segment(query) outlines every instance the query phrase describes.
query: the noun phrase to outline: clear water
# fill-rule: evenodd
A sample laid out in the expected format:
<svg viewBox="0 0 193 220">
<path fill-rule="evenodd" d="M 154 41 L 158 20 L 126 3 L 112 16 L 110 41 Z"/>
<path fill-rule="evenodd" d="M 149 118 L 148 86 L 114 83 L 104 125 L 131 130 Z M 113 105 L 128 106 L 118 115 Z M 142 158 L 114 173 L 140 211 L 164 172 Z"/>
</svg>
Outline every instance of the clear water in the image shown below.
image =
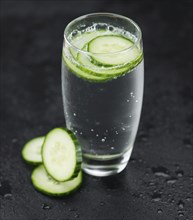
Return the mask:
<svg viewBox="0 0 193 220">
<path fill-rule="evenodd" d="M 64 110 L 67 128 L 71 129 L 77 136 L 82 147 L 84 162 L 93 165 L 97 165 L 101 161 L 102 166 L 115 164 L 118 163 L 123 162 L 124 158 L 121 156 L 130 152 L 126 159 L 128 162 L 135 139 L 138 127 L 142 105 L 143 87 L 143 60 L 134 69 L 122 76 L 110 80 L 106 82 L 91 82 L 78 76 L 71 72 L 62 60 L 62 86 Z"/>
</svg>

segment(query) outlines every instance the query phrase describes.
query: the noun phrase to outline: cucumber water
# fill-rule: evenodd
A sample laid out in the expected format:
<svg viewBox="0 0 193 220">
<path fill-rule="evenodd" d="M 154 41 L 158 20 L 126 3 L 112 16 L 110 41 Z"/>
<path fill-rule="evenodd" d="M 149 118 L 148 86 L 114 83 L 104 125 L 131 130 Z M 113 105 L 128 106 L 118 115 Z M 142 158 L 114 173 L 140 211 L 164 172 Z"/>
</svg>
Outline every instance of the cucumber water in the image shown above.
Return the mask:
<svg viewBox="0 0 193 220">
<path fill-rule="evenodd" d="M 96 28 L 99 24 L 93 26 L 81 32 L 70 34 L 69 39 L 71 45 L 64 43 L 62 58 L 62 85 L 64 110 L 67 128 L 71 129 L 77 136 L 81 145 L 83 154 L 83 169 L 89 173 L 87 166 L 90 169 L 97 166 L 113 168 L 117 164 L 124 164 L 130 155 L 132 150 L 139 122 L 142 104 L 143 88 L 143 54 L 140 45 L 135 43 L 136 39 L 131 33 L 123 31 L 119 28 L 101 24 L 102 28 Z"/>
</svg>

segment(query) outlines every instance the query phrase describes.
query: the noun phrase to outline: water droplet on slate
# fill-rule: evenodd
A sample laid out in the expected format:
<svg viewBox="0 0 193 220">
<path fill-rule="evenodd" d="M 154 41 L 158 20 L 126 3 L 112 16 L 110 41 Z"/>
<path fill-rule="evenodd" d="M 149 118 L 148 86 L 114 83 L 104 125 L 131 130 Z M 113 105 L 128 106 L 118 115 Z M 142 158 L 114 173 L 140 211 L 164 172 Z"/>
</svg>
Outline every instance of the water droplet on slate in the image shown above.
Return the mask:
<svg viewBox="0 0 193 220">
<path fill-rule="evenodd" d="M 134 158 L 130 158 L 130 162 L 133 163 L 137 162 L 136 161 L 136 159 Z"/>
<path fill-rule="evenodd" d="M 157 202 L 161 200 L 161 194 L 157 192 L 156 192 L 151 195 L 152 201 Z"/>
<path fill-rule="evenodd" d="M 156 184 L 153 182 L 149 182 L 148 186 L 149 185 L 150 186 L 154 186 Z"/>
<path fill-rule="evenodd" d="M 51 209 L 51 206 L 50 206 L 46 204 L 42 204 L 41 208 L 42 206 L 42 209 L 47 210 Z"/>
<path fill-rule="evenodd" d="M 157 209 L 157 213 L 159 214 L 163 213 L 163 210 L 161 209 Z"/>
<path fill-rule="evenodd" d="M 78 209 L 73 208 L 69 208 L 69 211 L 73 212 L 77 210 Z"/>
<path fill-rule="evenodd" d="M 169 173 L 168 169 L 164 168 L 166 167 L 158 166 L 160 167 L 154 167 L 152 168 L 152 172 L 157 176 L 165 177 L 169 177 Z"/>
<path fill-rule="evenodd" d="M 192 145 L 189 139 L 184 139 L 184 143 L 186 148 L 192 148 Z"/>
<path fill-rule="evenodd" d="M 4 195 L 4 198 L 9 199 L 13 198 L 12 197 L 12 194 L 8 193 Z"/>
<path fill-rule="evenodd" d="M 186 201 L 190 202 L 192 199 L 191 197 L 188 197 L 187 196 Z"/>
<path fill-rule="evenodd" d="M 184 173 L 182 170 L 178 170 L 177 172 L 176 170 L 176 174 L 178 177 L 182 177 Z"/>
<path fill-rule="evenodd" d="M 15 138 L 13 138 L 12 141 L 12 143 L 16 143 L 18 140 Z"/>
<path fill-rule="evenodd" d="M 100 202 L 100 206 L 104 206 L 105 203 L 104 202 Z"/>
<path fill-rule="evenodd" d="M 185 216 L 184 215 L 184 213 L 182 212 L 178 212 L 178 216 L 181 217 Z"/>
<path fill-rule="evenodd" d="M 171 178 L 165 181 L 167 182 L 165 183 L 172 184 L 176 183 L 177 179 L 175 178 Z"/>
<path fill-rule="evenodd" d="M 177 205 L 178 205 L 179 208 L 182 209 L 184 208 L 184 202 L 181 200 L 180 200 Z"/>
<path fill-rule="evenodd" d="M 75 214 L 75 218 L 79 218 L 79 214 Z"/>
</svg>

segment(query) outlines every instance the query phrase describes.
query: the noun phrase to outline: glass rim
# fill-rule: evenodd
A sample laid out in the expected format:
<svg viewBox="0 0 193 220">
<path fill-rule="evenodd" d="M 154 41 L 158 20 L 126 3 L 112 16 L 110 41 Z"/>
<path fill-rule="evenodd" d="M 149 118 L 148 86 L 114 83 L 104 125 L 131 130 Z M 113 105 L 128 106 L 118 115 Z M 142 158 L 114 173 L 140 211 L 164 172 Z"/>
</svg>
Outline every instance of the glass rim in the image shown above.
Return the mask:
<svg viewBox="0 0 193 220">
<path fill-rule="evenodd" d="M 142 38 L 142 33 L 140 28 L 137 24 L 136 22 L 135 22 L 131 19 L 125 16 L 113 13 L 103 12 L 98 12 L 96 13 L 92 13 L 83 15 L 76 18 L 67 24 L 67 25 L 64 31 L 64 39 L 67 44 L 72 48 L 77 51 L 81 53 L 87 54 L 98 55 L 109 55 L 123 53 L 130 50 L 140 43 L 140 42 Z M 83 50 L 77 47 L 70 42 L 67 38 L 67 37 L 66 33 L 70 26 L 79 21 L 85 18 L 89 17 L 93 17 L 95 16 L 106 16 L 117 17 L 126 20 L 132 24 L 136 29 L 139 34 L 139 35 L 133 45 L 125 49 L 118 51 L 114 52 L 96 53 Z"/>
</svg>

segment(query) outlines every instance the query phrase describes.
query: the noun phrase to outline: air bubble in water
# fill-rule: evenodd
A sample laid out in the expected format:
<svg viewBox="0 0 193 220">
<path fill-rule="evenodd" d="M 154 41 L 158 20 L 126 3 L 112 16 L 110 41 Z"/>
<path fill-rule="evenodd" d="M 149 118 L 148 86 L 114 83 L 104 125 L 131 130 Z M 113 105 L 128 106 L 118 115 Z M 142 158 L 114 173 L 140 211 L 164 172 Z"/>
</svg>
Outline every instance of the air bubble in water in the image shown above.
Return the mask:
<svg viewBox="0 0 193 220">
<path fill-rule="evenodd" d="M 112 26 L 108 26 L 108 30 L 113 31 L 114 29 L 114 27 Z"/>
</svg>

